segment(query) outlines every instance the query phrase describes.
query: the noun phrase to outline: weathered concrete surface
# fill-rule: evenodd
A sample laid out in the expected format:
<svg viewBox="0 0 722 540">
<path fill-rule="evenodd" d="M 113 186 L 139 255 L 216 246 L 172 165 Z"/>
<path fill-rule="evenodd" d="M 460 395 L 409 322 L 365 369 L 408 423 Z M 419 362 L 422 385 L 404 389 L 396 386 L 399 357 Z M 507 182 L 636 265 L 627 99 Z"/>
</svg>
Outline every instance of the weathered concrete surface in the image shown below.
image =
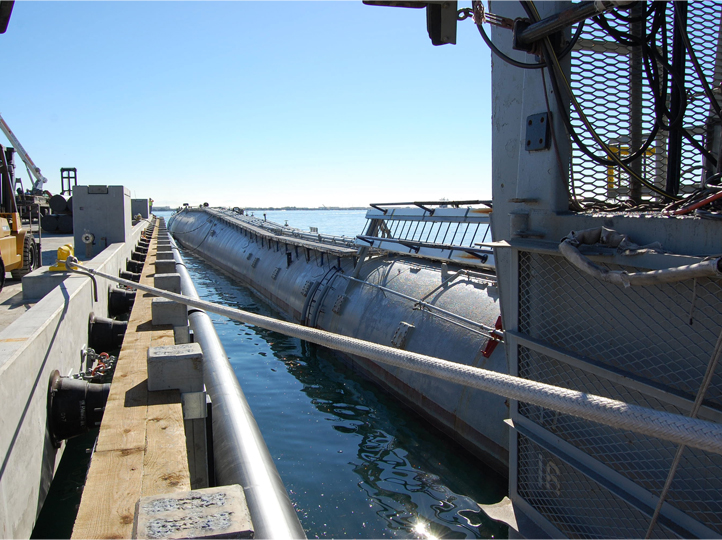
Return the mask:
<svg viewBox="0 0 722 540">
<path fill-rule="evenodd" d="M 33 306 L 42 295 L 32 298 L 24 298 L 24 281 L 37 272 L 41 272 L 41 268 L 19 280 L 13 279 L 10 272 L 6 272 L 4 288 L 0 293 L 0 331 L 8 326 Z M 64 235 L 43 233 L 42 241 L 39 237 L 37 226 L 33 224 L 33 233 L 37 241 L 41 241 L 41 247 L 44 267 L 54 264 L 56 259 L 57 248 L 67 243 L 72 244 L 73 240 L 72 235 Z"/>
<path fill-rule="evenodd" d="M 98 302 L 94 302 L 91 279 L 79 276 L 70 276 L 0 332 L 0 399 L 3 405 L 3 413 L 0 417 L 0 538 L 28 538 L 45 497 L 64 446 L 55 451 L 48 438 L 46 427 L 46 392 L 51 371 L 57 369 L 64 375 L 81 370 L 81 348 L 87 344 L 88 314 L 92 311 L 98 314 L 107 314 L 107 280 L 98 278 Z M 148 222 L 143 222 L 132 229 L 132 242 L 111 245 L 86 265 L 116 276 Z"/>
<path fill-rule="evenodd" d="M 181 278 L 179 273 L 160 274 L 156 273 L 154 277 L 154 287 L 171 292 L 179 294 L 181 293 Z"/>
<path fill-rule="evenodd" d="M 134 525 L 133 538 L 159 538 L 178 539 L 201 538 L 253 538 L 253 529 L 243 491 L 239 485 L 232 485 L 142 498 L 138 503 Z"/>
<path fill-rule="evenodd" d="M 152 302 L 152 321 L 153 325 L 162 325 L 187 326 L 187 306 L 164 298 L 154 298 Z"/>
<path fill-rule="evenodd" d="M 157 274 L 161 274 L 174 273 L 176 269 L 174 260 L 157 260 L 155 263 L 155 271 Z"/>
<path fill-rule="evenodd" d="M 203 354 L 199 343 L 193 343 L 172 346 L 150 347 L 147 352 L 148 390 L 150 391 L 178 389 L 181 393 L 190 392 L 198 392 L 203 390 Z"/>
</svg>

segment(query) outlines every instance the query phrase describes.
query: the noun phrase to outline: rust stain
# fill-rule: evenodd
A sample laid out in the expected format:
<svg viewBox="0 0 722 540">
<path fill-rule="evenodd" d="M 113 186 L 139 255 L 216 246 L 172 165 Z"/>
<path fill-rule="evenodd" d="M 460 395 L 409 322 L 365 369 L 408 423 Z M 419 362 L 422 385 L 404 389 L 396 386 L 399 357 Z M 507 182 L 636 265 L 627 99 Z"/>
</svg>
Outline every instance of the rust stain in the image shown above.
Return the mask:
<svg viewBox="0 0 722 540">
<path fill-rule="evenodd" d="M 489 214 L 493 211 L 491 208 L 471 208 L 473 209 L 469 209 L 469 213 L 474 214 Z"/>
<path fill-rule="evenodd" d="M 179 473 L 171 473 L 164 475 L 160 478 L 170 486 L 173 487 L 178 486 L 181 482 L 183 478 Z"/>
<path fill-rule="evenodd" d="M 3 343 L 20 342 L 26 341 L 30 338 L 26 337 L 22 337 L 20 338 L 8 338 L 0 340 L 0 343 Z"/>
<path fill-rule="evenodd" d="M 129 514 L 124 514 L 120 516 L 120 522 L 125 525 L 132 524 L 134 519 L 134 516 Z"/>
</svg>

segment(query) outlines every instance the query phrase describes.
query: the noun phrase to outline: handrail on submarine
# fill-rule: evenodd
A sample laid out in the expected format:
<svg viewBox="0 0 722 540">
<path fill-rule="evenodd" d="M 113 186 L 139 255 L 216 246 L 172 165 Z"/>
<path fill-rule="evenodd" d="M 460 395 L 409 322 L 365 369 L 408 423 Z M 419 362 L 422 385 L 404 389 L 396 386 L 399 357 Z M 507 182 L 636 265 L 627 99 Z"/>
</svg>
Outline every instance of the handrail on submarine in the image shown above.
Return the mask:
<svg viewBox="0 0 722 540">
<path fill-rule="evenodd" d="M 652 409 L 607 398 L 440 359 L 267 317 L 150 287 L 84 267 L 74 258 L 69 258 L 65 265 L 71 272 L 102 277 L 111 281 L 195 308 L 192 314 L 205 310 L 248 324 L 304 340 L 342 352 L 363 357 L 373 361 L 410 370 L 447 381 L 564 413 L 617 428 L 631 431 L 722 455 L 722 424 Z M 722 354 L 722 334 L 713 356 L 714 363 Z M 238 384 L 235 376 L 226 361 L 226 378 Z M 239 385 L 237 393 L 242 395 Z"/>
</svg>

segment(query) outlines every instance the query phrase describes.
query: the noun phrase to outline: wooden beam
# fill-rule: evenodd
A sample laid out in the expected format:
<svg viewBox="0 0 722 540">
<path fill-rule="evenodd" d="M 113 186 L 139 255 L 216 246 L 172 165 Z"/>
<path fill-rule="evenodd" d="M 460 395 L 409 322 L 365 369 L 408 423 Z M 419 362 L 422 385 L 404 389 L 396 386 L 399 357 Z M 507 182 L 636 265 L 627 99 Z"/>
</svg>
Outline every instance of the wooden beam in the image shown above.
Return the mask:
<svg viewBox="0 0 722 540">
<path fill-rule="evenodd" d="M 93 455 L 74 528 L 72 538 L 131 538 L 136 501 L 142 496 L 191 490 L 180 394 L 177 390 L 158 392 L 147 392 L 147 349 L 151 346 L 174 345 L 173 330 L 171 326 L 153 327 L 151 323 L 151 295 L 138 293 L 136 297 L 121 351 L 118 360 L 95 451 Z M 153 286 L 153 272 L 157 249 L 157 228 L 153 236 L 141 277 L 141 283 Z"/>
</svg>

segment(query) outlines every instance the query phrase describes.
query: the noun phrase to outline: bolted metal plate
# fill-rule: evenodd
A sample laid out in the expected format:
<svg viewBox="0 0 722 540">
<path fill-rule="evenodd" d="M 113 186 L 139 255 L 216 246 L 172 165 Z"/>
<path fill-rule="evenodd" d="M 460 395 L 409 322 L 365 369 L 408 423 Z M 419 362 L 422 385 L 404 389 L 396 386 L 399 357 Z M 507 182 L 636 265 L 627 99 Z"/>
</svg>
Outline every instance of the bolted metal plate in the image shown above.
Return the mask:
<svg viewBox="0 0 722 540">
<path fill-rule="evenodd" d="M 550 134 L 548 113 L 533 114 L 527 118 L 527 125 L 525 147 L 526 151 L 536 151 L 550 149 Z"/>
<path fill-rule="evenodd" d="M 406 341 L 410 330 L 414 328 L 414 325 L 401 321 L 393 336 L 391 342 L 394 347 L 401 349 L 404 347 Z"/>
<path fill-rule="evenodd" d="M 340 314 L 347 296 L 343 295 L 339 295 L 336 300 L 332 309 L 333 313 Z"/>
<path fill-rule="evenodd" d="M 315 281 L 307 280 L 301 290 L 301 292 L 302 296 L 306 297 L 307 296 L 310 289 L 314 282 Z"/>
</svg>

